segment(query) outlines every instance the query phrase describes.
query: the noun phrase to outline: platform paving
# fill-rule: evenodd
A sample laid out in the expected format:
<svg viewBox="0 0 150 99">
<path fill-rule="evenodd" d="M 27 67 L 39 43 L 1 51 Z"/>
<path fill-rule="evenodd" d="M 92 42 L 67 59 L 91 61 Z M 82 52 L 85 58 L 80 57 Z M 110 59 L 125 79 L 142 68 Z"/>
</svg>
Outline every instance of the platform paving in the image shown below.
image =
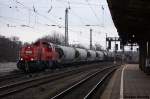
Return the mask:
<svg viewBox="0 0 150 99">
<path fill-rule="evenodd" d="M 121 66 L 114 74 L 111 79 L 102 95 L 101 95 L 100 99 L 150 99 L 150 75 L 147 75 L 140 70 L 138 64 L 128 64 Z M 123 69 L 124 67 L 124 71 Z"/>
</svg>

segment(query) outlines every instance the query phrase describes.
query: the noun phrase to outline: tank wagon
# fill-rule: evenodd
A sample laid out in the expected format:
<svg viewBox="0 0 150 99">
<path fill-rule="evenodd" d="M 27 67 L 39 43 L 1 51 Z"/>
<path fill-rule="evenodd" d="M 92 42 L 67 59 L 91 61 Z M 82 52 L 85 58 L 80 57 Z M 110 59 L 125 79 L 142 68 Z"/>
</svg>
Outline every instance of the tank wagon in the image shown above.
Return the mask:
<svg viewBox="0 0 150 99">
<path fill-rule="evenodd" d="M 108 61 L 107 59 L 111 60 L 109 59 L 112 57 L 110 53 L 105 51 L 98 51 L 85 49 L 72 47 L 66 46 L 56 45 L 48 42 L 42 41 L 38 41 L 34 43 L 33 44 L 24 46 L 20 49 L 19 56 L 19 60 L 17 63 L 17 67 L 21 70 L 27 72 L 32 72 L 39 71 L 47 69 L 55 68 L 61 66 L 61 64 L 65 64 L 82 63 L 90 62 L 101 61 Z"/>
</svg>

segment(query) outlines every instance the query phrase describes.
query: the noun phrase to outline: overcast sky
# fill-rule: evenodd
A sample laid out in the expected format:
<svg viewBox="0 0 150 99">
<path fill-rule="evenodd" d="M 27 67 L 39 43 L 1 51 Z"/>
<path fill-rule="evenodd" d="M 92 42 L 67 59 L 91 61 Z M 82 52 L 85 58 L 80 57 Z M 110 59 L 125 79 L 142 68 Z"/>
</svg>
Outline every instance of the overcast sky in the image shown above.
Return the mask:
<svg viewBox="0 0 150 99">
<path fill-rule="evenodd" d="M 118 36 L 117 30 L 114 26 L 107 4 L 105 0 L 0 0 L 0 34 L 9 37 L 14 36 L 18 36 L 21 41 L 26 42 L 32 42 L 36 40 L 36 39 L 45 35 L 50 35 L 54 32 L 57 32 L 63 35 L 65 34 L 64 32 L 65 9 L 70 6 L 69 13 L 69 43 L 78 43 L 86 45 L 84 46 L 89 46 L 89 31 L 91 27 L 93 30 L 93 44 L 97 43 L 102 45 L 105 49 L 105 41 L 106 33 L 108 34 L 106 35 L 113 37 Z M 92 25 L 88 27 L 84 25 Z M 58 25 L 56 26 L 50 26 L 52 25 Z"/>
</svg>

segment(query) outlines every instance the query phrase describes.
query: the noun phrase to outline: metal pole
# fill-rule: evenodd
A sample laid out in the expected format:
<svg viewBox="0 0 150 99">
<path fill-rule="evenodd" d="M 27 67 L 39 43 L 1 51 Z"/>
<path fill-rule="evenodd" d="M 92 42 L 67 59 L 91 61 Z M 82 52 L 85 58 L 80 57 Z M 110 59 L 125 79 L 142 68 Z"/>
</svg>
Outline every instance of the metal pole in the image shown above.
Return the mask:
<svg viewBox="0 0 150 99">
<path fill-rule="evenodd" d="M 92 49 L 92 29 L 90 29 L 90 49 Z"/>
<path fill-rule="evenodd" d="M 28 20 L 28 25 L 30 25 L 30 16 L 31 14 L 29 9 L 28 11 L 28 15 L 29 13 Z"/>
<path fill-rule="evenodd" d="M 125 59 L 124 61 L 125 58 L 124 47 L 124 46 L 123 44 L 122 47 L 122 60 L 121 61 L 123 65 L 124 63 Z M 121 43 L 120 42 L 120 44 L 121 44 Z"/>
<path fill-rule="evenodd" d="M 68 8 L 66 8 L 65 13 L 65 45 L 66 45 L 70 44 L 68 42 Z"/>
<path fill-rule="evenodd" d="M 106 49 L 108 52 L 107 45 L 107 32 L 106 35 Z"/>
<path fill-rule="evenodd" d="M 114 64 L 116 64 L 116 36 L 115 38 L 115 51 L 114 60 Z"/>
</svg>

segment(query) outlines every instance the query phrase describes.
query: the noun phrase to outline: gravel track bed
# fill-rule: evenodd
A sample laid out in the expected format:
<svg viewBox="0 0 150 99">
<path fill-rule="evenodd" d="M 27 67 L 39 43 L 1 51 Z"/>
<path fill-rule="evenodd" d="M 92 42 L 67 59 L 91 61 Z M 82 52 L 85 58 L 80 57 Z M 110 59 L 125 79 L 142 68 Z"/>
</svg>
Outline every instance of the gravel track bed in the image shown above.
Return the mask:
<svg viewBox="0 0 150 99">
<path fill-rule="evenodd" d="M 67 86 L 69 86 L 74 83 L 78 81 L 76 80 L 82 79 L 90 73 L 86 72 L 84 73 L 83 73 L 72 75 L 69 76 L 61 79 L 55 80 L 57 81 L 46 83 L 48 84 L 43 84 L 39 86 L 33 88 L 29 88 L 28 90 L 21 91 L 23 92 L 16 93 L 13 95 L 8 96 L 4 98 L 1 99 L 45 99 L 50 96 L 57 93 L 58 91 L 62 90 Z M 81 66 L 71 67 L 60 69 L 48 71 L 40 74 L 41 73 L 37 74 L 39 73 L 33 75 L 33 77 L 29 78 L 26 76 L 25 79 L 30 79 L 38 77 L 42 75 L 42 76 L 46 74 L 46 75 L 49 74 L 54 75 L 56 72 L 56 74 L 60 72 L 63 72 L 69 70 L 79 70 L 81 69 L 86 70 L 86 68 L 90 68 L 94 70 L 95 67 L 95 69 L 98 68 L 103 68 L 107 66 L 111 66 L 109 65 L 111 64 L 112 67 L 112 63 L 105 63 L 106 62 L 102 63 L 97 64 L 97 63 L 86 65 Z M 14 82 L 17 81 L 24 80 L 24 78 L 22 79 L 18 78 L 14 80 Z"/>
<path fill-rule="evenodd" d="M 50 96 L 48 95 L 52 95 L 55 94 L 59 91 L 60 91 L 69 86 L 77 82 L 77 81 L 82 79 L 88 75 L 89 75 L 95 72 L 98 69 L 92 69 L 94 70 L 86 71 L 75 74 L 59 79 L 55 81 L 51 82 L 38 86 L 34 88 L 29 88 L 29 89 L 24 91 L 20 93 L 18 93 L 14 95 L 3 98 L 1 99 L 44 99 L 48 97 Z"/>
<path fill-rule="evenodd" d="M 113 69 L 111 69 L 107 70 L 109 69 L 105 70 L 99 73 L 98 74 L 87 81 L 83 83 L 77 87 L 75 88 L 66 95 L 63 97 L 60 98 L 62 99 L 84 99 L 84 98 L 91 90 L 102 78 L 105 74 L 106 74 L 111 70 Z"/>
<path fill-rule="evenodd" d="M 15 77 L 10 78 L 12 77 L 9 78 L 11 79 L 3 79 L 4 76 L 8 76 L 12 74 L 12 75 L 17 73 L 11 72 L 10 72 L 6 75 L 0 77 L 0 87 L 5 85 L 8 84 L 14 83 L 24 80 L 32 79 L 38 77 L 47 75 L 52 74 L 52 75 L 56 73 L 63 72 L 64 70 L 64 72 L 68 70 L 79 69 L 90 67 L 92 66 L 90 65 L 84 65 L 82 66 L 75 66 L 63 68 L 62 69 L 48 70 L 45 72 L 36 73 L 32 74 L 32 77 L 29 77 L 29 75 L 23 74 L 20 75 L 19 73 L 21 72 L 17 71 L 18 73 L 19 74 Z M 98 66 L 101 65 L 105 64 L 107 63 L 101 63 L 99 64 L 98 65 Z M 92 65 L 96 66 L 97 64 L 96 63 Z M 112 63 L 108 63 L 107 64 L 111 64 Z"/>
</svg>

